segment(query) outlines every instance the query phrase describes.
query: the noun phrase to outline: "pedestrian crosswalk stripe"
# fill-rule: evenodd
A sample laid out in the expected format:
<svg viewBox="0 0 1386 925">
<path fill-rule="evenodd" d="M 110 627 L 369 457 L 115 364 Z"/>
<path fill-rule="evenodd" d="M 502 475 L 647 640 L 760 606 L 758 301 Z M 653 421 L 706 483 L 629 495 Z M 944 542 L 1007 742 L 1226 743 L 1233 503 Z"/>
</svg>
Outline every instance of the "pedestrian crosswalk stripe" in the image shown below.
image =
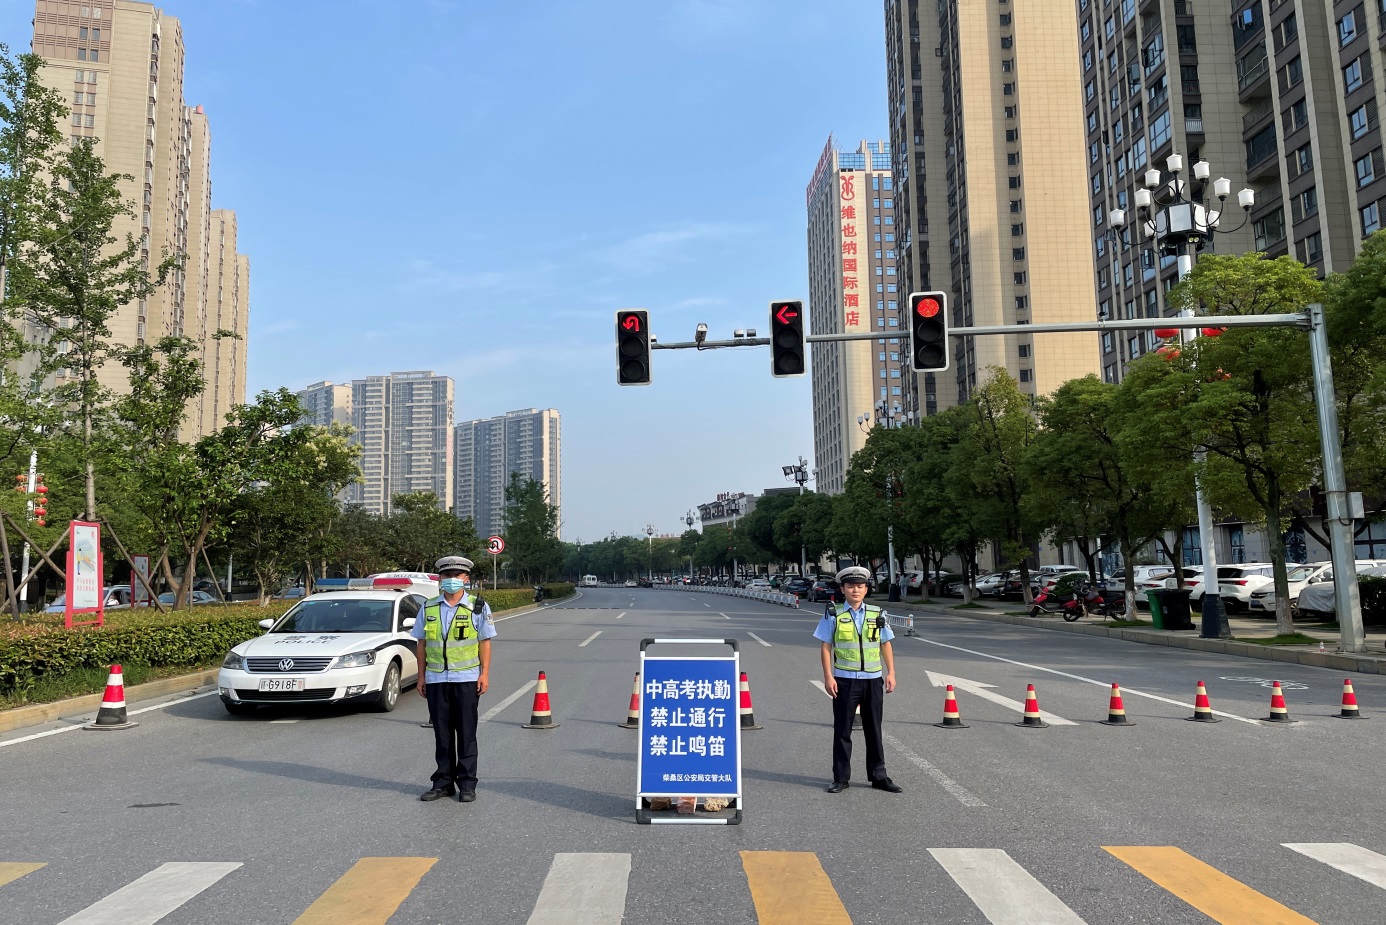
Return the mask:
<svg viewBox="0 0 1386 925">
<path fill-rule="evenodd" d="M 1287 843 L 1283 846 L 1386 890 L 1386 856 L 1350 843 Z"/>
<path fill-rule="evenodd" d="M 294 925 L 384 925 L 438 859 L 419 857 L 369 857 L 361 859 L 294 921 Z"/>
<path fill-rule="evenodd" d="M 47 865 L 43 863 L 0 862 L 0 887 Z"/>
<path fill-rule="evenodd" d="M 620 925 L 624 913 L 632 856 L 627 853 L 557 853 L 554 858 L 527 925 Z"/>
<path fill-rule="evenodd" d="M 1108 852 L 1221 925 L 1316 925 L 1312 921 L 1175 847 L 1104 847 Z"/>
<path fill-rule="evenodd" d="M 851 919 L 815 853 L 808 852 L 741 851 L 740 855 L 760 925 L 851 925 Z"/>
<path fill-rule="evenodd" d="M 152 925 L 242 865 L 238 862 L 172 862 L 164 864 L 65 920 L 59 925 Z"/>
<path fill-rule="evenodd" d="M 930 848 L 929 852 L 993 925 L 1084 925 L 1084 921 L 1007 854 L 1000 849 L 962 849 Z"/>
</svg>

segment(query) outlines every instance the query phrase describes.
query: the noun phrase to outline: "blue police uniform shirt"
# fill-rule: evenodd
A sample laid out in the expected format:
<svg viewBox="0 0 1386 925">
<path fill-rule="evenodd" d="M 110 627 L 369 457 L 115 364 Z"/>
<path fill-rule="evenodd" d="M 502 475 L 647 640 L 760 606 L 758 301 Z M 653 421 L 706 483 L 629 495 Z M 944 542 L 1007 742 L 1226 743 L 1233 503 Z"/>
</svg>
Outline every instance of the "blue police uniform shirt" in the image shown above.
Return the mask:
<svg viewBox="0 0 1386 925">
<path fill-rule="evenodd" d="M 814 638 L 832 645 L 837 613 L 834 611 L 825 613 L 814 633 Z M 874 679 L 883 677 L 883 671 L 871 672 L 844 670 L 834 667 L 833 672 L 834 677 L 856 679 Z M 854 620 L 858 635 L 862 632 L 866 611 L 866 606 L 864 601 L 859 609 L 848 608 Z M 880 643 L 890 642 L 895 636 L 888 624 L 881 629 Z"/>
<path fill-rule="evenodd" d="M 425 669 L 425 683 L 465 682 L 479 680 L 480 667 L 470 669 L 439 672 Z M 494 638 L 497 634 L 492 621 L 489 604 L 483 603 L 482 607 L 473 613 L 471 618 L 478 637 L 478 641 Z M 444 639 L 450 630 L 451 623 L 458 610 L 458 606 L 450 605 L 444 598 L 440 603 L 441 631 Z M 425 622 L 422 607 L 410 632 L 414 639 L 422 641 L 424 637 Z M 465 593 L 459 604 L 463 601 L 473 604 L 475 599 Z"/>
</svg>

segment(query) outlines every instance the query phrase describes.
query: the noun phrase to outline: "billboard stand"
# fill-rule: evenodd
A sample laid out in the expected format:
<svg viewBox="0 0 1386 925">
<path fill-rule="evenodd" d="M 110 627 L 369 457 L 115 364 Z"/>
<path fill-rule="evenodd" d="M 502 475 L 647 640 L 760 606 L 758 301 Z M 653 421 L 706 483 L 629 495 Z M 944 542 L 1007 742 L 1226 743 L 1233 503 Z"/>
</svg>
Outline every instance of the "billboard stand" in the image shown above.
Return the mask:
<svg viewBox="0 0 1386 925">
<path fill-rule="evenodd" d="M 737 696 L 739 688 L 739 645 L 736 639 L 679 638 L 648 638 L 641 640 L 639 729 L 637 763 L 636 821 L 640 824 L 691 824 L 734 825 L 742 822 L 744 799 L 741 789 L 740 727 Z M 655 644 L 730 646 L 731 656 L 649 656 L 646 649 Z M 653 798 L 670 798 L 672 809 L 680 798 L 695 800 L 693 813 L 667 813 L 650 808 Z M 698 798 L 726 801 L 727 809 L 717 816 L 696 806 Z"/>
<path fill-rule="evenodd" d="M 66 628 L 93 625 L 104 626 L 104 599 L 103 562 L 100 544 L 100 523 L 70 521 L 67 560 L 65 607 L 64 615 Z M 74 615 L 92 614 L 97 615 L 94 620 L 73 622 Z"/>
</svg>

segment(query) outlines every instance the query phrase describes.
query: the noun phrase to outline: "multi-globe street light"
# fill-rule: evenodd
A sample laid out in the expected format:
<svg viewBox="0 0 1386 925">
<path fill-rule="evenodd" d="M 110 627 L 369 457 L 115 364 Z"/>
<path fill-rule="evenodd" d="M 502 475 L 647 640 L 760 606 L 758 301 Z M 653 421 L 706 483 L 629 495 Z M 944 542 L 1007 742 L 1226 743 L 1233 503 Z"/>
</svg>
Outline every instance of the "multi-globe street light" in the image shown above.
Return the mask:
<svg viewBox="0 0 1386 925">
<path fill-rule="evenodd" d="M 1231 181 L 1224 176 L 1212 181 L 1212 192 L 1218 203 L 1216 211 L 1209 207 L 1208 190 L 1211 165 L 1204 159 L 1192 165 L 1193 186 L 1185 180 L 1183 155 L 1171 154 L 1167 159 L 1164 173 L 1153 167 L 1143 175 L 1143 187 L 1135 191 L 1136 230 L 1155 243 L 1160 254 L 1176 256 L 1178 280 L 1182 282 L 1192 272 L 1195 254 L 1211 244 L 1216 234 L 1232 233 L 1245 227 L 1255 200 L 1254 191 L 1246 187 L 1238 192 L 1238 204 L 1244 212 L 1243 221 L 1234 228 L 1225 229 L 1220 226 L 1225 204 L 1231 193 Z M 1205 592 L 1202 598 L 1202 635 L 1206 637 L 1230 637 L 1230 631 L 1217 587 L 1217 562 L 1211 506 L 1208 502 L 1203 477 L 1198 475 L 1195 484 Z M 1108 216 L 1110 225 L 1123 248 L 1135 245 L 1135 234 L 1127 234 L 1128 218 L 1125 209 L 1112 209 Z M 1206 450 L 1200 448 L 1195 455 L 1201 470 L 1206 457 Z M 1196 335 L 1196 330 L 1184 329 L 1181 339 L 1185 340 Z M 1178 313 L 1185 317 L 1194 315 L 1192 309 L 1184 308 Z M 1113 242 L 1113 262 L 1117 258 Z"/>
<path fill-rule="evenodd" d="M 651 524 L 647 524 L 644 529 L 647 537 L 648 572 L 647 576 L 652 583 L 653 581 L 653 566 L 652 539 L 655 532 L 655 527 Z"/>
<path fill-rule="evenodd" d="M 804 492 L 804 485 L 810 479 L 807 460 L 801 455 L 798 460 L 797 464 L 782 466 L 782 472 L 786 478 L 797 483 L 800 497 Z M 801 526 L 801 577 L 807 576 L 806 564 L 806 547 L 803 541 Z"/>
</svg>

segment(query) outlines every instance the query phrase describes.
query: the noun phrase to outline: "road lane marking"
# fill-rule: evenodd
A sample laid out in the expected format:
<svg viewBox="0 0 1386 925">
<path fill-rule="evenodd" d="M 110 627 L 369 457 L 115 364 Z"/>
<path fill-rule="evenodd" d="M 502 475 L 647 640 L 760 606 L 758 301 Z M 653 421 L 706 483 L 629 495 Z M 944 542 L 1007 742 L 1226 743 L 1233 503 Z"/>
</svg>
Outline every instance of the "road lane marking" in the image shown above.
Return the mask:
<svg viewBox="0 0 1386 925">
<path fill-rule="evenodd" d="M 44 863 L 0 862 L 0 887 L 47 865 Z"/>
<path fill-rule="evenodd" d="M 915 753 L 896 737 L 889 733 L 883 733 L 884 740 L 907 760 L 921 770 L 961 803 L 966 806 L 974 808 L 984 808 L 987 804 L 950 778 L 937 767 Z"/>
<path fill-rule="evenodd" d="M 152 925 L 241 866 L 240 862 L 170 862 L 162 865 L 64 921 L 59 925 Z"/>
<path fill-rule="evenodd" d="M 925 773 L 964 805 L 971 807 L 986 807 L 985 803 L 950 778 L 938 768 L 906 747 L 900 740 L 888 733 L 883 733 L 884 739 L 896 749 L 909 761 Z M 830 696 L 824 683 L 816 679 L 809 682 L 826 696 Z"/>
<path fill-rule="evenodd" d="M 438 859 L 422 857 L 363 857 L 298 917 L 292 925 L 384 925 Z"/>
<path fill-rule="evenodd" d="M 4 747 L 72 731 L 83 728 L 84 722 L 73 725 L 48 730 L 0 742 L 0 747 Z M 182 697 L 152 706 L 127 711 L 127 716 L 137 715 L 195 700 L 216 695 L 217 690 Z"/>
<path fill-rule="evenodd" d="M 773 646 L 753 632 L 749 632 L 749 635 L 763 646 L 768 647 Z"/>
<path fill-rule="evenodd" d="M 537 679 L 528 682 L 516 691 L 480 717 L 479 722 L 483 722 L 488 721 L 512 704 L 526 693 L 537 685 Z"/>
<path fill-rule="evenodd" d="M 599 636 L 601 635 L 603 631 L 599 630 L 595 632 L 585 640 L 579 644 L 579 647 L 585 647 Z"/>
<path fill-rule="evenodd" d="M 1007 854 L 1000 849 L 960 849 L 930 848 L 929 852 L 993 925 L 1084 925 L 1084 921 Z"/>
<path fill-rule="evenodd" d="M 270 720 L 268 724 L 295 724 L 301 721 L 302 717 L 297 718 L 281 719 L 274 720 Z"/>
<path fill-rule="evenodd" d="M 1024 714 L 1026 704 L 992 692 L 988 689 L 997 686 L 989 684 L 932 672 L 926 670 L 926 674 L 933 687 L 943 687 L 948 684 L 981 698 L 1009 708 Z M 1070 721 L 1051 713 L 1043 712 L 1043 718 L 1052 725 L 1067 726 L 1078 726 L 1076 722 Z"/>
<path fill-rule="evenodd" d="M 851 919 L 816 855 L 812 852 L 740 851 L 742 864 L 757 913 L 758 925 L 851 925 Z"/>
<path fill-rule="evenodd" d="M 1115 847 L 1103 846 L 1105 850 L 1163 888 L 1222 925 L 1316 925 L 1311 920 L 1291 910 L 1175 847 Z"/>
<path fill-rule="evenodd" d="M 710 604 L 709 604 L 705 602 L 700 602 L 703 603 L 703 606 L 710 608 Z"/>
<path fill-rule="evenodd" d="M 723 612 L 717 612 L 726 619 L 730 620 L 731 619 L 729 615 Z"/>
<path fill-rule="evenodd" d="M 527 925 L 619 925 L 624 915 L 632 855 L 626 853 L 556 853 Z"/>
<path fill-rule="evenodd" d="M 1098 680 L 1054 669 L 1015 660 L 928 639 L 915 635 L 916 640 L 933 645 L 1040 671 L 1110 689 L 1111 682 Z M 1189 706 L 1186 702 L 1144 692 L 1122 686 L 1123 693 L 1179 706 Z M 1262 725 L 1258 721 L 1222 711 L 1214 710 L 1214 714 L 1254 725 Z"/>
<path fill-rule="evenodd" d="M 618 620 L 623 618 L 627 613 L 628 612 L 621 612 L 623 613 L 618 614 L 616 618 Z"/>
<path fill-rule="evenodd" d="M 1283 846 L 1380 888 L 1386 889 L 1386 856 L 1350 843 L 1285 843 Z"/>
</svg>

